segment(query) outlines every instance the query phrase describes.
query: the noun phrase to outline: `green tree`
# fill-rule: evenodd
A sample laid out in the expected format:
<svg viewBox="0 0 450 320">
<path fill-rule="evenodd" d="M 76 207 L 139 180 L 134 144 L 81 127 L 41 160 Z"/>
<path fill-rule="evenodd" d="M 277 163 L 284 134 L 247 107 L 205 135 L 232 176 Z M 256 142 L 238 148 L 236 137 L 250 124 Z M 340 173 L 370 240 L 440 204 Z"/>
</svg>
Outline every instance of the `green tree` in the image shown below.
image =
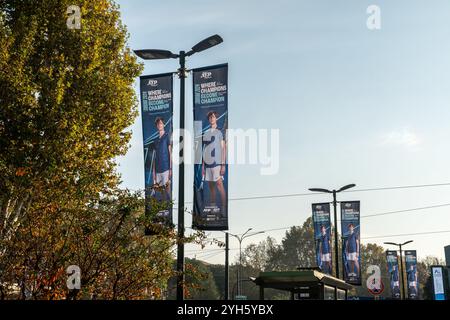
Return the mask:
<svg viewBox="0 0 450 320">
<path fill-rule="evenodd" d="M 281 271 L 294 270 L 298 267 L 311 267 L 316 265 L 315 252 L 313 224 L 311 218 L 308 218 L 301 227 L 294 226 L 287 231 L 280 245 L 269 247 L 268 253 L 268 257 L 266 265 L 266 270 L 274 270 Z"/>
<path fill-rule="evenodd" d="M 221 264 L 211 264 L 207 266 L 211 272 L 218 291 L 219 297 L 219 299 L 224 299 L 225 297 L 225 266 Z"/>
<path fill-rule="evenodd" d="M 23 222 L 31 204 L 53 205 L 70 210 L 98 198 L 100 194 L 118 185 L 119 178 L 115 171 L 116 164 L 114 159 L 126 152 L 131 133 L 126 130 L 133 122 L 137 114 L 135 93 L 132 84 L 142 69 L 126 46 L 127 32 L 121 22 L 118 7 L 108 0 L 80 0 L 76 3 L 81 7 L 82 19 L 81 29 L 69 30 L 66 24 L 68 6 L 74 3 L 70 0 L 29 1 L 13 0 L 0 1 L 0 172 L 0 239 L 9 240 Z M 5 254 L 7 249 L 1 241 L 0 255 Z"/>
<path fill-rule="evenodd" d="M 215 300 L 219 299 L 221 295 L 218 290 L 214 276 L 210 268 L 210 264 L 201 260 L 186 258 L 185 263 L 186 274 L 185 277 L 185 289 L 184 294 L 186 299 L 191 300 Z M 172 278 L 170 282 L 170 286 L 168 298 L 172 300 L 176 299 L 176 278 Z"/>
<path fill-rule="evenodd" d="M 256 244 L 251 244 L 246 247 L 243 251 L 242 256 L 242 265 L 245 267 L 251 267 L 258 270 L 265 271 L 267 265 L 269 257 L 269 252 L 272 252 L 276 250 L 276 243 L 275 239 L 271 237 L 267 237 L 266 239 Z"/>
<path fill-rule="evenodd" d="M 11 240 L 10 249 L 2 258 L 6 268 L 0 274 L 4 298 L 15 297 L 14 292 L 7 291 L 15 284 L 19 286 L 16 297 L 20 299 L 62 299 L 66 298 L 89 299 L 120 299 L 161 298 L 166 287 L 168 279 L 175 273 L 172 267 L 173 258 L 171 249 L 177 241 L 173 230 L 150 237 L 144 235 L 144 228 L 149 218 L 144 215 L 144 202 L 139 193 L 131 193 L 127 191 L 117 191 L 81 209 L 67 211 L 51 208 L 28 212 L 27 217 L 19 227 Z M 81 291 L 68 292 L 66 284 L 66 268 L 71 265 L 78 265 L 81 270 Z"/>
<path fill-rule="evenodd" d="M 71 297 L 113 299 L 162 297 L 167 278 L 172 275 L 173 245 L 178 241 L 192 241 L 196 236 L 178 240 L 172 230 L 150 237 L 144 237 L 141 227 L 148 224 L 152 216 L 143 216 L 143 199 L 118 189 L 120 178 L 116 171 L 116 157 L 126 154 L 131 135 L 128 129 L 137 116 L 137 101 L 133 85 L 142 68 L 126 44 L 128 34 L 120 19 L 119 9 L 113 0 L 28 0 L 2 0 L 0 6 L 0 170 L 0 295 L 4 299 L 11 296 L 11 291 L 18 292 L 19 298 L 54 299 L 66 297 L 65 272 L 68 263 L 79 265 L 82 270 L 82 290 Z M 67 8 L 75 4 L 81 8 L 81 29 L 69 29 L 67 25 Z"/>
</svg>

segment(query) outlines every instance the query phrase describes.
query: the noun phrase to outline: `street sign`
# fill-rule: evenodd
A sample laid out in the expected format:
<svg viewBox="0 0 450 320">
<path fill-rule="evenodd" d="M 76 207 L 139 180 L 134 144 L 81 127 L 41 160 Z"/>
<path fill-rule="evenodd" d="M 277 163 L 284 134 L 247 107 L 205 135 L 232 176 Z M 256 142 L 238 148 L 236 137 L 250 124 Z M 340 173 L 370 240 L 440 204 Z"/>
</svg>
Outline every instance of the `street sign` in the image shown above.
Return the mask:
<svg viewBox="0 0 450 320">
<path fill-rule="evenodd" d="M 380 287 L 378 288 L 369 288 L 368 286 L 368 291 L 373 295 L 378 296 L 376 295 L 381 295 L 383 293 L 384 289 L 384 285 L 382 281 L 381 280 Z"/>
<path fill-rule="evenodd" d="M 243 295 L 236 295 L 235 298 L 235 300 L 247 300 L 247 296 Z"/>
</svg>

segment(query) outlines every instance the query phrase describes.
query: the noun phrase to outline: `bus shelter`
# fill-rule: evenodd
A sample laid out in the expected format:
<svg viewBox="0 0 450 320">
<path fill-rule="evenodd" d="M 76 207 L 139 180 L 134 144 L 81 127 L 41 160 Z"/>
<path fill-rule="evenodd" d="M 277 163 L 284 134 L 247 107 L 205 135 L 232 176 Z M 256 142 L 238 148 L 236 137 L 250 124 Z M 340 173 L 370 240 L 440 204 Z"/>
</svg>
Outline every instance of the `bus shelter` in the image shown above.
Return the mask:
<svg viewBox="0 0 450 320">
<path fill-rule="evenodd" d="M 354 287 L 339 279 L 323 273 L 315 269 L 307 269 L 303 270 L 282 272 L 261 272 L 258 277 L 253 279 L 254 283 L 259 286 L 260 294 L 260 300 L 264 300 L 264 289 L 269 288 L 291 292 L 291 300 L 346 300 L 348 292 Z"/>
</svg>

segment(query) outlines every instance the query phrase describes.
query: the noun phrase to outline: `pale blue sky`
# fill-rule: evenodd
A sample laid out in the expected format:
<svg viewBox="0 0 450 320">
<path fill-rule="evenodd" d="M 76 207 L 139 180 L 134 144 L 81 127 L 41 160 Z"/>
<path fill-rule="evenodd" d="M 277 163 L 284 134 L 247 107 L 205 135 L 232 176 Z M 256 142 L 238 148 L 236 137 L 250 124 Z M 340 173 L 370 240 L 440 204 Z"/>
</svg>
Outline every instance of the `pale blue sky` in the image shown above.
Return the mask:
<svg viewBox="0 0 450 320">
<path fill-rule="evenodd" d="M 308 187 L 336 188 L 349 183 L 357 183 L 357 189 L 450 182 L 450 107 L 450 2 L 446 0 L 425 1 L 421 0 L 342 0 L 277 0 L 189 0 L 120 0 L 122 16 L 130 34 L 129 44 L 132 49 L 159 48 L 175 51 L 186 50 L 205 37 L 217 33 L 224 38 L 224 44 L 188 58 L 187 66 L 191 68 L 229 62 L 229 128 L 280 128 L 280 173 L 273 176 L 260 176 L 258 166 L 230 165 L 229 198 L 307 192 Z M 302 224 L 311 214 L 311 203 L 330 200 L 326 195 L 303 197 L 229 202 L 230 232 L 241 233 L 251 226 L 255 231 Z M 361 200 L 361 215 L 450 203 L 450 186 L 429 188 L 342 194 L 339 200 Z M 450 230 L 450 207 L 362 219 L 362 237 L 430 231 Z M 134 134 L 128 154 L 119 159 L 124 188 L 140 189 L 144 187 L 141 118 L 131 128 Z M 450 244 L 450 233 L 430 235 L 369 239 L 373 242 L 415 240 L 409 248 L 418 250 L 419 259 L 429 254 L 443 257 L 443 246 Z M 145 62 L 145 75 L 172 71 L 178 68 L 176 60 Z M 373 3 L 381 8 L 381 30 L 371 31 L 366 28 L 367 7 Z M 191 77 L 187 82 L 187 124 L 192 123 L 191 82 Z M 258 241 L 269 235 L 280 241 L 285 231 L 278 231 L 256 236 L 245 242 Z M 186 185 L 191 186 L 193 179 L 192 168 L 186 168 Z M 206 258 L 209 262 L 223 263 L 223 254 Z M 178 81 L 175 81 L 175 106 L 178 105 Z M 192 191 L 187 187 L 186 200 L 191 201 Z M 188 246 L 190 257 L 199 248 Z M 210 232 L 211 236 L 224 236 L 219 232 Z M 231 247 L 236 248 L 238 244 L 233 241 Z M 179 118 L 176 106 L 175 119 Z M 192 220 L 187 216 L 187 226 Z"/>
</svg>

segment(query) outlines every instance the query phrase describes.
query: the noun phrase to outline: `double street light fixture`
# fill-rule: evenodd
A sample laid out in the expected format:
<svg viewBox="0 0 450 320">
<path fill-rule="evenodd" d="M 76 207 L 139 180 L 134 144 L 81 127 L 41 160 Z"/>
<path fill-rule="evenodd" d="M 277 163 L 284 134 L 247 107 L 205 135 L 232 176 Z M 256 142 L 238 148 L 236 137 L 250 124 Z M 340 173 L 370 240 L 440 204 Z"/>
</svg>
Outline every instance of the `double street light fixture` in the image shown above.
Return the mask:
<svg viewBox="0 0 450 320">
<path fill-rule="evenodd" d="M 145 60 L 150 60 L 169 59 L 173 58 L 175 59 L 183 57 L 187 57 L 197 53 L 201 52 L 217 45 L 223 42 L 223 40 L 220 36 L 216 34 L 205 39 L 193 46 L 189 52 L 182 51 L 181 50 L 179 54 L 175 54 L 168 50 L 152 49 L 134 50 L 134 53 L 141 58 Z"/>
<path fill-rule="evenodd" d="M 184 237 L 184 209 L 185 205 L 184 200 L 184 171 L 183 154 L 184 144 L 182 132 L 185 127 L 185 79 L 187 76 L 187 70 L 185 66 L 186 57 L 192 56 L 193 54 L 198 53 L 213 47 L 223 42 L 223 39 L 217 34 L 205 39 L 193 46 L 191 50 L 187 52 L 181 50 L 177 55 L 167 50 L 154 49 L 134 50 L 134 53 L 141 58 L 145 60 L 175 59 L 179 60 L 180 67 L 178 70 L 178 76 L 180 79 L 180 138 L 179 142 L 180 146 L 179 177 L 178 206 L 178 234 L 177 257 L 177 300 L 184 300 L 183 288 L 184 278 L 184 244 L 182 240 Z"/>
<path fill-rule="evenodd" d="M 333 195 L 334 218 L 334 239 L 335 245 L 334 243 L 335 251 L 335 261 L 336 269 L 335 277 L 340 279 L 339 264 L 338 242 L 337 214 L 337 205 L 336 194 L 354 187 L 357 185 L 353 184 L 349 184 L 344 186 L 337 190 L 330 190 L 322 188 L 309 188 L 309 191 L 313 192 L 328 193 L 332 193 Z"/>
<path fill-rule="evenodd" d="M 402 285 L 401 287 L 402 291 L 402 296 L 404 300 L 405 298 L 404 277 L 404 271 L 402 253 L 402 247 L 405 246 L 405 245 L 413 242 L 413 240 L 409 240 L 403 243 L 385 242 L 383 243 L 389 245 L 398 246 L 399 248 L 400 263 L 401 271 L 400 270 L 401 275 Z"/>
<path fill-rule="evenodd" d="M 247 238 L 260 234 L 265 233 L 265 231 L 261 231 L 248 234 L 254 228 L 250 228 L 246 231 L 240 236 L 234 234 L 228 233 L 230 235 L 234 237 L 238 240 L 239 244 L 239 263 L 237 285 L 237 295 L 241 295 L 242 293 L 241 277 L 242 275 L 242 241 Z"/>
</svg>

